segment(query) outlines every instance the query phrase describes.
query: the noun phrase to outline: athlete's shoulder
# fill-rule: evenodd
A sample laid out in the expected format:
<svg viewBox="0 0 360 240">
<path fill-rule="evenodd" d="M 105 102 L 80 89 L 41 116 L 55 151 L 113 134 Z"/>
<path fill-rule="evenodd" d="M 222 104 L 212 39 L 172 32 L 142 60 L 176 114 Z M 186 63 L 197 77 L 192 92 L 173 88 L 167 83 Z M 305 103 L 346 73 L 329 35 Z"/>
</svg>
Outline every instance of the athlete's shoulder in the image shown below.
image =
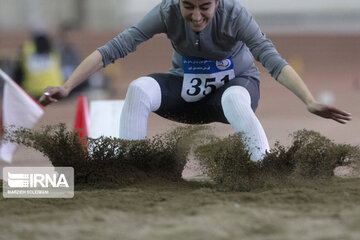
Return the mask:
<svg viewBox="0 0 360 240">
<path fill-rule="evenodd" d="M 179 0 L 162 0 L 162 2 L 160 4 L 160 9 L 165 12 L 171 11 L 178 10 L 180 9 L 179 4 Z"/>
<path fill-rule="evenodd" d="M 235 18 L 239 16 L 244 9 L 244 7 L 236 0 L 219 0 L 219 5 L 217 9 L 217 12 L 220 14 L 224 15 L 228 18 Z"/>
<path fill-rule="evenodd" d="M 181 19 L 181 13 L 179 5 L 179 0 L 162 0 L 159 7 L 160 7 L 160 13 L 163 17 L 165 21 L 173 21 L 177 19 Z"/>
<path fill-rule="evenodd" d="M 170 7 L 174 6 L 179 5 L 179 0 L 162 0 L 161 3 L 162 6 L 165 7 Z"/>
</svg>

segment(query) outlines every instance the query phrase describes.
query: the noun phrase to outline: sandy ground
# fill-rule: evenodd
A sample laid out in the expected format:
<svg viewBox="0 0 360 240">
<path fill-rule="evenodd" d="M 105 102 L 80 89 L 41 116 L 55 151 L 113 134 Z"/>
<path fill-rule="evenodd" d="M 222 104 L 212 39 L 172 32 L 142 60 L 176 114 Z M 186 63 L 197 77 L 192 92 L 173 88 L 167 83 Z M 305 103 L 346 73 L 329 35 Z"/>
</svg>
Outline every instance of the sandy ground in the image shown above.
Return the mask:
<svg viewBox="0 0 360 240">
<path fill-rule="evenodd" d="M 221 192 L 194 182 L 173 183 L 157 179 L 122 189 L 93 189 L 77 191 L 73 199 L 38 199 L 23 200 L 10 199 L 0 199 L 0 239 L 143 239 L 165 240 L 170 239 L 211 240 L 215 239 L 286 240 L 316 240 L 320 239 L 335 240 L 355 240 L 360 238 L 360 209 L 359 205 L 360 197 L 358 189 L 360 179 L 343 180 L 320 185 L 313 184 L 309 187 L 267 190 L 245 193 Z"/>
<path fill-rule="evenodd" d="M 76 192 L 74 200 L 26 200 L 0 199 L 0 239 L 173 239 L 355 239 L 359 239 L 360 209 L 358 205 L 360 199 L 358 179 L 345 179 L 324 185 L 299 188 L 267 190 L 247 193 L 224 193 L 196 183 L 175 183 L 156 180 L 122 189 L 113 190 L 105 189 L 100 190 L 88 189 Z M 319 96 L 324 91 L 331 92 L 338 107 L 352 113 L 353 119 L 349 124 L 344 125 L 314 116 L 307 112 L 304 105 L 293 95 L 269 76 L 262 67 L 261 100 L 256 114 L 263 125 L 272 146 L 277 140 L 286 145 L 289 141 L 288 135 L 299 129 L 312 129 L 339 143 L 359 145 L 360 119 L 360 109 L 358 105 L 360 101 L 360 36 L 328 36 L 270 36 L 281 54 L 299 71 L 315 96 Z M 131 80 L 148 73 L 167 71 L 171 54 L 170 45 L 164 36 L 160 36 L 140 46 L 136 52 L 105 70 L 105 74 L 113 77 L 109 83 L 112 92 L 101 98 L 122 99 Z M 36 127 L 63 122 L 71 129 L 74 122 L 76 107 L 76 97 L 46 108 L 46 113 Z M 15 155 L 13 166 L 43 166 L 50 165 L 49 161 L 33 150 L 20 148 Z M 149 119 L 148 132 L 149 137 L 180 125 L 152 114 Z M 107 33 L 99 35 L 87 34 L 93 37 L 82 49 L 85 55 L 114 35 Z M 229 125 L 211 124 L 215 135 L 225 136 L 233 132 Z M 184 173 L 187 177 L 194 177 L 199 173 L 191 169 Z M 88 99 L 99 98 L 89 94 Z M 85 38 L 78 35 L 79 42 Z M 8 165 L 1 163 L 0 168 Z"/>
</svg>

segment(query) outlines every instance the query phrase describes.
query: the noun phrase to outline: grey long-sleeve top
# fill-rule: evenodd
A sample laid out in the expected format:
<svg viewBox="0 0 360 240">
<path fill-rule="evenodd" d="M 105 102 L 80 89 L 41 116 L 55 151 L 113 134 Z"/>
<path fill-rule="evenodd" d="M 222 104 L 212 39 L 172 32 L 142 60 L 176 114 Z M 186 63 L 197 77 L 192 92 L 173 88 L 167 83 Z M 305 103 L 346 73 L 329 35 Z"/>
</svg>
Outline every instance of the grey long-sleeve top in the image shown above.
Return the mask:
<svg viewBox="0 0 360 240">
<path fill-rule="evenodd" d="M 165 33 L 171 42 L 174 49 L 171 72 L 179 75 L 183 75 L 182 62 L 182 56 L 187 57 L 197 57 L 209 60 L 222 60 L 231 57 L 233 58 L 235 75 L 238 76 L 257 70 L 254 64 L 254 58 L 264 66 L 276 80 L 281 70 L 287 63 L 279 54 L 270 40 L 266 38 L 249 12 L 239 3 L 235 0 L 220 0 L 214 16 L 208 25 L 199 33 L 194 32 L 182 16 L 180 11 L 179 0 L 163 0 L 160 4 L 155 7 L 134 26 L 124 31 L 105 45 L 97 49 L 102 53 L 104 67 L 119 58 L 125 57 L 127 54 L 136 50 L 137 45 L 149 39 L 159 33 Z"/>
</svg>

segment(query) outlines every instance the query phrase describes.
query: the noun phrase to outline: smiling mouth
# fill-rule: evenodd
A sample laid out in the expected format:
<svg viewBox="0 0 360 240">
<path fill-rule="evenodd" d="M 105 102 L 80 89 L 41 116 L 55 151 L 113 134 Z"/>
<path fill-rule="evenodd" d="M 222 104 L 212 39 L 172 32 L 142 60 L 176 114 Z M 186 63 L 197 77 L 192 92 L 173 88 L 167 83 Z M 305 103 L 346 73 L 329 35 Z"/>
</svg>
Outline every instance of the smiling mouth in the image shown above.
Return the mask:
<svg viewBox="0 0 360 240">
<path fill-rule="evenodd" d="M 202 21 L 191 21 L 194 26 L 197 27 L 201 27 L 203 25 L 204 21 L 205 20 L 200 20 Z"/>
</svg>

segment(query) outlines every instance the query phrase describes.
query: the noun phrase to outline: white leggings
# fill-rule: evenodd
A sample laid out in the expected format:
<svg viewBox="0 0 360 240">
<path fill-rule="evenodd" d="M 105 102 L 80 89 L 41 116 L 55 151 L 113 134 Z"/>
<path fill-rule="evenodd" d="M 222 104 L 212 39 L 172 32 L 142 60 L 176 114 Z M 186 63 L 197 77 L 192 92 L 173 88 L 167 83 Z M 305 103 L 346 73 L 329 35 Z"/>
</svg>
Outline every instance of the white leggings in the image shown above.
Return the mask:
<svg viewBox="0 0 360 240">
<path fill-rule="evenodd" d="M 270 149 L 266 135 L 262 126 L 251 107 L 251 101 L 250 96 L 248 92 L 244 87 L 238 86 L 232 86 L 225 91 L 222 96 L 221 102 L 225 116 L 233 128 L 235 132 L 242 132 L 248 140 L 248 149 L 251 154 L 251 161 L 257 161 L 262 159 L 264 154 Z"/>
<path fill-rule="evenodd" d="M 136 140 L 145 139 L 147 134 L 147 123 L 150 112 L 158 110 L 161 104 L 161 90 L 159 84 L 154 78 L 148 77 L 141 77 L 134 81 L 129 86 L 120 119 L 120 139 Z M 269 151 L 269 145 L 264 131 L 259 121 L 251 108 L 251 101 L 249 93 L 244 87 L 238 86 L 230 86 L 223 94 L 221 100 L 221 104 L 226 118 L 233 128 L 235 132 L 241 132 L 249 139 L 248 144 L 248 149 L 251 154 L 251 160 L 256 161 L 261 160 L 266 151 Z"/>
<path fill-rule="evenodd" d="M 161 90 L 159 85 L 156 80 L 150 77 L 141 77 L 131 82 L 127 92 L 126 97 L 120 118 L 120 128 L 119 137 L 122 139 L 132 140 L 136 140 L 145 139 L 147 134 L 147 123 L 150 112 L 155 111 L 160 107 L 161 101 Z"/>
</svg>

